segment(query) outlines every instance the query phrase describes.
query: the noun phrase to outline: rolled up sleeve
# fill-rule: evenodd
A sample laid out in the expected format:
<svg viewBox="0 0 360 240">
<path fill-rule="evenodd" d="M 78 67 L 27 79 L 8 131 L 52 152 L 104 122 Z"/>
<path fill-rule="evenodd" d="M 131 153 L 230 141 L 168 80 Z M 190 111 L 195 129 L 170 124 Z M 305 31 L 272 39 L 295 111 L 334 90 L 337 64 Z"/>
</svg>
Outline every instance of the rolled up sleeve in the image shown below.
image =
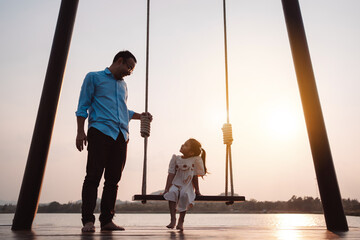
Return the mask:
<svg viewBox="0 0 360 240">
<path fill-rule="evenodd" d="M 131 120 L 134 114 L 134 111 L 130 110 L 128 110 L 129 118 L 129 120 Z"/>
</svg>

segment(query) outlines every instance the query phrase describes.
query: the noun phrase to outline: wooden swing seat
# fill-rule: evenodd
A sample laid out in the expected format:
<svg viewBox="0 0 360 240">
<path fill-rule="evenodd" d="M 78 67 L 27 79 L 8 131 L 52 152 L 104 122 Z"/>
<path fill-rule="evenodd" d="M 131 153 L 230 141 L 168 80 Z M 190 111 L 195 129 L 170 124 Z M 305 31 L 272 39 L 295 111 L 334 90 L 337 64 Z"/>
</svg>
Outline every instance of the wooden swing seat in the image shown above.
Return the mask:
<svg viewBox="0 0 360 240">
<path fill-rule="evenodd" d="M 241 202 L 245 201 L 245 197 L 243 196 L 225 196 L 207 195 L 198 195 L 197 197 L 196 195 L 195 201 L 212 202 L 229 202 L 227 203 Z M 144 202 L 149 201 L 165 201 L 163 195 L 134 195 L 133 197 L 133 201 L 140 201 Z"/>
</svg>

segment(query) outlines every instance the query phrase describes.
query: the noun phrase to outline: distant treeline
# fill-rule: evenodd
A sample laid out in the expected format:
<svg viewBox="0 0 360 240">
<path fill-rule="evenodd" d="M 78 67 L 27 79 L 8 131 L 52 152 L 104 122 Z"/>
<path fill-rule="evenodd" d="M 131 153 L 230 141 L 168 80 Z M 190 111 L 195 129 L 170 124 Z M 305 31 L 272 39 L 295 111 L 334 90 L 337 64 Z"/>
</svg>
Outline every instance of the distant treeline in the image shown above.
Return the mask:
<svg viewBox="0 0 360 240">
<path fill-rule="evenodd" d="M 205 202 L 196 202 L 195 206 L 189 211 L 195 213 L 323 213 L 320 198 L 306 197 L 301 197 L 293 196 L 287 201 L 277 201 L 273 202 L 269 201 L 259 201 L 252 199 L 248 201 L 226 205 L 225 203 Z M 151 200 L 145 204 L 139 202 L 123 201 L 117 201 L 116 208 L 116 212 L 121 213 L 161 213 L 168 212 L 168 205 L 166 201 L 151 202 Z M 55 201 L 48 204 L 40 204 L 38 208 L 38 213 L 81 213 L 81 202 L 62 204 Z M 344 209 L 346 215 L 360 216 L 360 204 L 358 200 L 354 199 L 343 199 L 342 201 Z M 0 205 L 0 213 L 15 213 L 16 205 Z M 95 212 L 99 213 L 99 204 L 97 204 Z"/>
</svg>

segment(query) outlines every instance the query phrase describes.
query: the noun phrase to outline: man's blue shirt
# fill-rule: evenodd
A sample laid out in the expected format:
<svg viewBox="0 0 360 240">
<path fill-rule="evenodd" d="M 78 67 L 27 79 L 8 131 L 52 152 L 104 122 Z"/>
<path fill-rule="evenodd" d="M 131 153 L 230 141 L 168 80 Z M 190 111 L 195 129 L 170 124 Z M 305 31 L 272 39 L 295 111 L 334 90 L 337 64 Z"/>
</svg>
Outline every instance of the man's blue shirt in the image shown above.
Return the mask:
<svg viewBox="0 0 360 240">
<path fill-rule="evenodd" d="M 116 140 L 120 132 L 120 130 L 127 142 L 129 135 L 129 122 L 135 112 L 128 109 L 127 104 L 127 99 L 128 95 L 127 90 L 127 86 L 124 80 L 116 80 L 108 68 L 103 71 L 93 72 L 88 73 L 85 78 L 81 90 L 79 100 L 78 108 L 76 112 L 76 116 L 80 116 L 85 118 L 89 117 L 88 122 L 88 128 L 93 127 Z"/>
</svg>

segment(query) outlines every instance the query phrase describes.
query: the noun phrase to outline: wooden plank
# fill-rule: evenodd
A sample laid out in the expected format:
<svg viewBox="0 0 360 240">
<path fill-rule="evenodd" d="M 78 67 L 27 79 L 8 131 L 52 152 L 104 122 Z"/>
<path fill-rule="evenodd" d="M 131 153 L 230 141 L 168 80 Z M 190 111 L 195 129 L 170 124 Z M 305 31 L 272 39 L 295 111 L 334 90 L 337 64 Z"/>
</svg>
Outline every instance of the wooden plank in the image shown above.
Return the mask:
<svg viewBox="0 0 360 240">
<path fill-rule="evenodd" d="M 202 195 L 198 195 L 200 196 L 196 196 L 195 201 L 200 201 L 219 202 L 232 202 L 245 201 L 245 197 L 243 196 L 222 196 Z M 165 201 L 163 195 L 134 195 L 133 198 L 134 201 L 144 201 L 142 200 L 148 201 L 146 200 L 155 201 Z"/>
</svg>

